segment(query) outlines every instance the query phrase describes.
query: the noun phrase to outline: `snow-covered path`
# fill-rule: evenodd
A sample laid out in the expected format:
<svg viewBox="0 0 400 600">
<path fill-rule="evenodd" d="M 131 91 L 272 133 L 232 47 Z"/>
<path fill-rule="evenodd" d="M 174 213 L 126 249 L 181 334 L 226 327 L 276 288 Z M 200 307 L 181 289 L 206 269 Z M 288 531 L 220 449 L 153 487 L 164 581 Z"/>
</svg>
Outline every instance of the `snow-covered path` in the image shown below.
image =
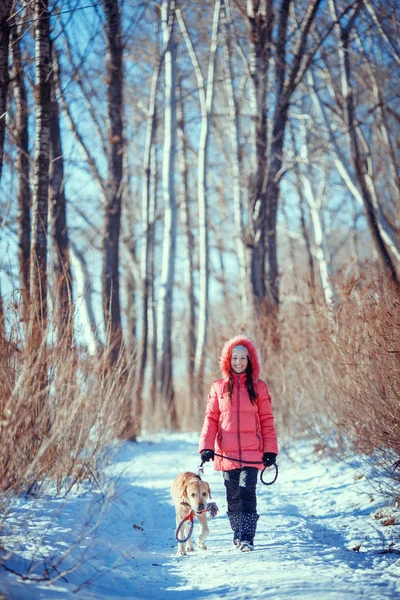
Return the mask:
<svg viewBox="0 0 400 600">
<path fill-rule="evenodd" d="M 382 553 L 392 541 L 399 549 L 399 525 L 384 527 L 373 516 L 379 506 L 364 478 L 358 481 L 356 468 L 326 458 L 316 462 L 309 443 L 296 443 L 279 457 L 280 474 L 277 483 L 268 488 L 259 484 L 258 499 L 259 524 L 254 553 L 242 554 L 231 547 L 231 534 L 226 516 L 226 504 L 221 474 L 214 472 L 209 462 L 203 477 L 210 483 L 213 499 L 219 507 L 219 514 L 210 524 L 211 535 L 207 543 L 209 550 L 177 558 L 174 537 L 174 511 L 169 493 L 170 482 L 180 471 L 197 470 L 197 434 L 178 434 L 154 437 L 149 441 L 123 446 L 109 470 L 109 475 L 117 480 L 116 487 L 118 494 L 93 537 L 81 543 L 81 550 L 87 542 L 88 552 L 83 566 L 52 588 L 24 583 L 0 570 L 0 588 L 12 599 L 84 598 L 90 600 L 121 598 L 141 599 L 196 598 L 218 599 L 227 596 L 232 600 L 261 598 L 279 600 L 294 599 L 364 599 L 400 598 L 400 556 L 395 553 Z M 63 530 L 74 531 L 71 525 L 72 513 L 76 522 L 84 522 L 83 506 L 89 500 L 77 497 L 66 511 L 49 502 L 40 514 L 42 521 L 48 518 L 47 543 L 54 550 Z M 68 541 L 66 533 L 61 535 L 64 543 Z M 92 580 L 89 585 L 82 585 L 86 579 Z M 18 563 L 18 556 L 14 557 L 14 568 Z M 81 585 L 80 591 L 73 593 Z"/>
</svg>

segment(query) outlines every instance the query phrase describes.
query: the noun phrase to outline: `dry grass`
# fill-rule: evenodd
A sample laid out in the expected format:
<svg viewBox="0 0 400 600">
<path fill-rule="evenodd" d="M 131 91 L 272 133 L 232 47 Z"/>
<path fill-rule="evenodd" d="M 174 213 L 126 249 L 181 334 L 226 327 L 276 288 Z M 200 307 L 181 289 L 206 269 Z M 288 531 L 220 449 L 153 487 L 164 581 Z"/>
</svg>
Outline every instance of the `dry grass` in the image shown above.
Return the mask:
<svg viewBox="0 0 400 600">
<path fill-rule="evenodd" d="M 120 434 L 129 394 L 129 379 L 126 365 L 120 364 L 110 369 L 105 352 L 100 358 L 93 358 L 71 347 L 63 341 L 52 347 L 43 345 L 35 354 L 26 346 L 13 345 L 3 340 L 0 355 L 2 378 L 0 437 L 0 490 L 37 491 L 47 478 L 56 482 L 57 492 L 65 494 L 75 485 L 88 480 L 95 484 L 101 473 L 101 464 L 108 444 Z"/>
</svg>

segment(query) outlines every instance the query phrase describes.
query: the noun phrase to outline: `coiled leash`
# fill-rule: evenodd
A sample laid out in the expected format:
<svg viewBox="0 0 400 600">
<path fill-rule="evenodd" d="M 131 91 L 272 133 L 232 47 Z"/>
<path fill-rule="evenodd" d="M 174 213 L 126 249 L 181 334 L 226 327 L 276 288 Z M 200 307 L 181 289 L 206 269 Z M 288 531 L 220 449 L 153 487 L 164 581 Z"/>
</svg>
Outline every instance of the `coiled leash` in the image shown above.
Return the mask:
<svg viewBox="0 0 400 600">
<path fill-rule="evenodd" d="M 272 481 L 268 482 L 264 481 L 263 476 L 267 468 L 270 468 L 265 465 L 260 475 L 260 480 L 264 485 L 269 486 L 275 483 L 278 477 L 278 466 L 276 462 L 272 465 L 275 469 L 275 475 Z M 262 461 L 246 461 L 238 459 L 232 458 L 228 456 L 221 455 L 217 453 L 214 453 L 214 457 L 215 456 L 226 459 L 232 461 L 250 465 L 254 464 L 263 464 Z M 204 462 L 202 461 L 198 468 L 199 474 L 204 472 Z"/>
<path fill-rule="evenodd" d="M 196 514 L 192 509 L 191 512 L 186 516 L 182 520 L 178 526 L 175 533 L 175 538 L 178 543 L 184 543 L 189 540 L 192 534 L 194 525 L 194 518 Z M 209 511 L 211 519 L 215 518 L 218 511 L 218 508 L 215 502 L 206 503 L 208 504 L 205 510 L 201 511 L 197 514 Z M 189 531 L 187 536 L 183 539 L 179 539 L 179 533 L 183 525 L 186 521 L 190 521 Z"/>
</svg>

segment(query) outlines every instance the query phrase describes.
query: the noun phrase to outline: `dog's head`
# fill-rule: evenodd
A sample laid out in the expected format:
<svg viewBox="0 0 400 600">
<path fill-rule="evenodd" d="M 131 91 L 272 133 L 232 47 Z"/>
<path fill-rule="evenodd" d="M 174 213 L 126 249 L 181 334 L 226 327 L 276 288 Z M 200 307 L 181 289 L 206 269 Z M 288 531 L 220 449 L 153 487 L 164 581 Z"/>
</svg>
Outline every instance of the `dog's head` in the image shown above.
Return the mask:
<svg viewBox="0 0 400 600">
<path fill-rule="evenodd" d="M 198 477 L 193 477 L 188 479 L 184 488 L 181 500 L 185 503 L 187 502 L 195 513 L 197 513 L 206 510 L 208 498 L 211 498 L 211 493 L 209 484 Z"/>
</svg>

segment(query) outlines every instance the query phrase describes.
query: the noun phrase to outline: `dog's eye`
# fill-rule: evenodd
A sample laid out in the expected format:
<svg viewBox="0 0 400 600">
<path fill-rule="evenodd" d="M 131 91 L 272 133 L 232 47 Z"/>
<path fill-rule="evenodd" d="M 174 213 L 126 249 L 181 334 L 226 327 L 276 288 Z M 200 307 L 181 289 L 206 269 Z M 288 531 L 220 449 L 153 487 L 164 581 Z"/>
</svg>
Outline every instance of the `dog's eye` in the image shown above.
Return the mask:
<svg viewBox="0 0 400 600">
<path fill-rule="evenodd" d="M 194 493 L 192 493 L 191 496 L 194 497 L 197 495 Z"/>
<path fill-rule="evenodd" d="M 207 493 L 203 492 L 202 496 L 203 494 L 203 497 L 205 497 L 207 496 Z"/>
</svg>

